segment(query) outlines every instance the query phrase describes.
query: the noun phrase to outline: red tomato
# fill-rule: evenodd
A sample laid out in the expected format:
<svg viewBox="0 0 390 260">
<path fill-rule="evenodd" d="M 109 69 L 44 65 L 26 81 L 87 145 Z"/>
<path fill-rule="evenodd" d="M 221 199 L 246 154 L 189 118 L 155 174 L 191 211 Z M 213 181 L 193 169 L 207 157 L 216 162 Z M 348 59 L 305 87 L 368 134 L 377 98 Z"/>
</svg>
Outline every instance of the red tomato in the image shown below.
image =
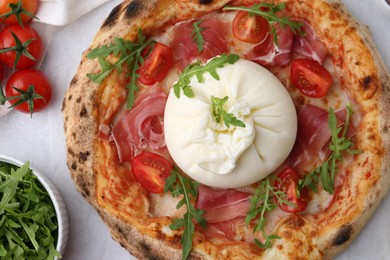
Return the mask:
<svg viewBox="0 0 390 260">
<path fill-rule="evenodd" d="M 0 53 L 0 61 L 5 65 L 11 68 L 15 67 L 17 69 L 25 69 L 30 68 L 36 64 L 42 58 L 43 52 L 43 43 L 38 33 L 31 27 L 27 25 L 24 25 L 24 28 L 18 24 L 17 24 L 4 28 L 0 33 L 0 49 L 2 49 L 3 53 Z M 13 32 L 20 41 L 18 44 L 17 42 L 12 34 Z M 17 61 L 19 55 L 20 59 Z M 9 50 L 3 50 L 9 48 Z M 31 55 L 33 57 L 27 57 Z M 31 40 L 30 43 L 27 41 Z"/>
<path fill-rule="evenodd" d="M 282 191 L 287 195 L 284 199 L 295 205 L 293 206 L 282 203 L 276 198 L 276 202 L 283 211 L 294 213 L 300 212 L 306 209 L 308 201 L 308 196 L 307 189 L 303 189 L 298 193 L 298 187 L 299 175 L 295 170 L 290 167 L 287 167 L 279 173 L 274 183 L 274 187 L 278 190 Z"/>
<path fill-rule="evenodd" d="M 268 21 L 264 18 L 260 16 L 250 16 L 248 12 L 244 11 L 239 11 L 235 17 L 232 24 L 233 30 L 233 35 L 238 39 L 245 42 L 250 43 L 258 43 L 264 40 L 269 33 L 269 25 Z"/>
<path fill-rule="evenodd" d="M 329 89 L 333 83 L 333 79 L 330 73 L 320 64 L 316 61 L 308 59 L 298 59 L 293 61 L 290 72 L 290 76 L 293 83 L 304 95 L 315 98 L 319 98 L 325 96 Z"/>
<path fill-rule="evenodd" d="M 52 95 L 52 88 L 50 83 L 46 76 L 41 72 L 37 70 L 23 70 L 13 73 L 9 78 L 5 87 L 5 95 L 11 105 L 15 107 L 15 109 L 22 112 L 29 113 L 38 112 L 47 107 L 51 99 Z M 22 97 L 21 92 L 25 92 Z M 37 93 L 40 97 L 36 97 Z M 22 102 L 19 104 L 17 103 Z"/>
<path fill-rule="evenodd" d="M 1 23 L 10 24 L 14 24 L 18 23 L 18 17 L 20 17 L 20 21 L 24 24 L 30 21 L 36 13 L 38 9 L 38 4 L 39 6 L 38 0 L 0 0 L 0 14 L 1 18 L 0 19 Z"/>
<path fill-rule="evenodd" d="M 4 78 L 4 71 L 3 66 L 4 65 L 0 64 L 0 84 Z"/>
<path fill-rule="evenodd" d="M 133 173 L 135 178 L 144 188 L 150 192 L 155 193 L 161 193 L 164 191 L 165 181 L 172 171 L 173 167 L 166 159 L 159 155 L 154 153 L 148 152 L 144 152 L 134 157 L 131 163 Z"/>
<path fill-rule="evenodd" d="M 139 72 L 140 76 L 139 81 L 146 85 L 151 85 L 155 83 L 164 79 L 173 64 L 173 54 L 171 48 L 161 43 L 156 43 L 152 50 L 146 58 L 144 62 L 141 66 Z"/>
</svg>

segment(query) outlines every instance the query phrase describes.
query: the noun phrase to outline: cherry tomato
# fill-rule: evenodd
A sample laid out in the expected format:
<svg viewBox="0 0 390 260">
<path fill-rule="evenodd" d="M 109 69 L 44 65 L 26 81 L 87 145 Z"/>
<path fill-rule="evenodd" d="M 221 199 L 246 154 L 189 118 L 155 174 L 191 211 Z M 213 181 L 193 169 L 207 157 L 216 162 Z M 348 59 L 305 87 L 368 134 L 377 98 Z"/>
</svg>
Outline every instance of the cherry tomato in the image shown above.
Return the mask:
<svg viewBox="0 0 390 260">
<path fill-rule="evenodd" d="M 232 25 L 233 31 L 233 35 L 238 39 L 245 42 L 250 43 L 258 43 L 264 40 L 269 33 L 269 25 L 268 21 L 264 18 L 260 16 L 250 16 L 248 12 L 244 11 L 239 11 L 235 17 Z"/>
<path fill-rule="evenodd" d="M 145 59 L 144 63 L 141 65 L 139 73 L 140 75 L 139 81 L 146 85 L 151 85 L 157 82 L 162 80 L 167 74 L 173 64 L 173 54 L 171 48 L 161 43 L 156 43 L 153 48 L 150 52 Z"/>
<path fill-rule="evenodd" d="M 0 84 L 4 78 L 4 71 L 3 66 L 4 65 L 0 64 Z"/>
<path fill-rule="evenodd" d="M 134 157 L 131 163 L 132 167 L 132 170 L 136 180 L 148 191 L 154 193 L 161 193 L 164 191 L 165 181 L 172 171 L 173 167 L 166 159 L 159 155 L 154 153 L 148 152 L 144 152 Z"/>
<path fill-rule="evenodd" d="M 303 188 L 298 194 L 298 187 L 299 175 L 295 170 L 290 167 L 287 167 L 278 174 L 277 178 L 274 183 L 274 187 L 278 190 L 286 194 L 286 196 L 284 199 L 293 204 L 294 206 L 281 203 L 276 197 L 276 202 L 282 210 L 287 212 L 294 213 L 300 212 L 306 209 L 308 202 L 308 196 L 307 189 Z"/>
<path fill-rule="evenodd" d="M 1 18 L 0 19 L 1 23 L 9 24 L 15 24 L 19 22 L 18 17 L 20 18 L 20 22 L 24 24 L 30 21 L 37 11 L 39 3 L 38 0 L 0 0 L 0 14 Z"/>
<path fill-rule="evenodd" d="M 45 75 L 41 72 L 37 70 L 20 70 L 12 74 L 8 80 L 5 87 L 5 95 L 11 105 L 15 107 L 15 109 L 22 112 L 29 113 L 38 112 L 47 107 L 51 99 L 52 95 L 52 87 L 49 81 Z M 23 98 L 21 92 L 25 92 Z M 17 103 L 22 102 L 19 104 Z"/>
<path fill-rule="evenodd" d="M 329 89 L 333 83 L 333 79 L 330 73 L 320 64 L 316 61 L 308 59 L 298 59 L 293 61 L 290 72 L 290 76 L 293 83 L 304 95 L 315 98 L 319 98 L 325 96 Z"/>
<path fill-rule="evenodd" d="M 22 69 L 26 69 L 36 65 L 38 61 L 42 58 L 43 52 L 43 43 L 40 36 L 33 28 L 28 25 L 21 26 L 18 24 L 14 24 L 16 25 L 11 25 L 3 29 L 0 33 L 0 54 L 0 61 L 5 65 L 11 68 Z M 17 42 L 12 34 L 13 32 L 18 40 L 19 38 L 20 43 Z"/>
</svg>

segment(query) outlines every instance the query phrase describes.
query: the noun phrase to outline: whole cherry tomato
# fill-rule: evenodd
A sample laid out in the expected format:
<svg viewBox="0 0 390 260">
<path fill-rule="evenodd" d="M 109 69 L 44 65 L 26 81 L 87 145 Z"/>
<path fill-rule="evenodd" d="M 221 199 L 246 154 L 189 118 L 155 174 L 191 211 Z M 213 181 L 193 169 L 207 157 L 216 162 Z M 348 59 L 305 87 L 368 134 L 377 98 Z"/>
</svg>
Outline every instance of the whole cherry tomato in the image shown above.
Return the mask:
<svg viewBox="0 0 390 260">
<path fill-rule="evenodd" d="M 315 98 L 319 98 L 325 96 L 329 89 L 333 83 L 333 79 L 330 73 L 320 64 L 316 61 L 308 59 L 298 59 L 293 61 L 291 67 L 290 72 L 290 76 L 293 83 L 304 95 Z"/>
<path fill-rule="evenodd" d="M 30 68 L 38 63 L 38 61 L 42 58 L 43 52 L 43 43 L 40 36 L 33 28 L 28 25 L 21 26 L 18 24 L 14 24 L 16 25 L 11 25 L 3 29 L 0 33 L 0 61 L 5 65 L 11 68 L 21 69 L 25 69 Z"/>
<path fill-rule="evenodd" d="M 245 42 L 252 43 L 258 43 L 262 41 L 266 38 L 269 33 L 269 24 L 267 20 L 261 16 L 249 15 L 249 13 L 245 11 L 239 11 L 235 17 L 232 25 L 233 35 L 238 39 Z"/>
<path fill-rule="evenodd" d="M 300 191 L 298 191 L 298 187 L 299 175 L 295 170 L 290 167 L 285 167 L 277 176 L 277 178 L 274 183 L 274 187 L 278 190 L 283 192 L 287 196 L 283 199 L 287 201 L 292 205 L 283 203 L 276 198 L 276 202 L 283 211 L 294 213 L 300 212 L 306 209 L 308 202 L 308 195 L 307 190 L 308 189 L 304 188 Z"/>
<path fill-rule="evenodd" d="M 161 43 L 156 43 L 153 48 L 147 56 L 144 61 L 140 68 L 139 72 L 140 76 L 139 81 L 146 85 L 151 85 L 159 81 L 163 80 L 166 75 L 173 64 L 173 54 L 171 48 Z"/>
<path fill-rule="evenodd" d="M 38 0 L 0 0 L 0 22 L 7 24 L 14 24 L 18 23 L 21 24 L 25 24 L 31 20 L 35 15 L 38 9 L 39 4 Z"/>
<path fill-rule="evenodd" d="M 35 70 L 20 70 L 12 74 L 8 80 L 5 87 L 5 92 L 6 100 L 17 110 L 26 113 L 31 113 L 40 111 L 49 105 L 52 95 L 52 87 L 49 81 L 45 75 L 41 71 Z"/>
<path fill-rule="evenodd" d="M 132 159 L 131 164 L 133 173 L 135 178 L 144 188 L 150 192 L 155 193 L 161 193 L 164 191 L 165 183 L 166 178 L 169 176 L 173 168 L 172 164 L 171 164 L 163 157 L 157 154 L 149 152 L 143 152 Z"/>
<path fill-rule="evenodd" d="M 0 62 L 0 84 L 4 78 L 4 71 L 3 66 Z"/>
</svg>

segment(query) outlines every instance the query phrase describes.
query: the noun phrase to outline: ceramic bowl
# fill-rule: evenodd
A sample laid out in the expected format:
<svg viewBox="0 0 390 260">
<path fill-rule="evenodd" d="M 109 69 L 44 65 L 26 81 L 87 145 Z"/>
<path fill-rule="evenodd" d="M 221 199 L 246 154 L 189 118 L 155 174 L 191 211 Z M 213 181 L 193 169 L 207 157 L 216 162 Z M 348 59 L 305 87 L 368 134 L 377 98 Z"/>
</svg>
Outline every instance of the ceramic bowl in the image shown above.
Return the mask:
<svg viewBox="0 0 390 260">
<path fill-rule="evenodd" d="M 38 171 L 31 167 L 30 167 L 33 173 L 46 190 L 48 193 L 54 206 L 58 222 L 58 237 L 57 242 L 56 249 L 62 256 L 65 251 L 68 239 L 69 231 L 69 220 L 67 211 L 66 206 L 62 197 L 60 193 L 54 184 L 44 175 Z M 0 161 L 8 163 L 19 167 L 23 165 L 24 163 L 18 160 L 4 155 L 0 155 Z"/>
</svg>

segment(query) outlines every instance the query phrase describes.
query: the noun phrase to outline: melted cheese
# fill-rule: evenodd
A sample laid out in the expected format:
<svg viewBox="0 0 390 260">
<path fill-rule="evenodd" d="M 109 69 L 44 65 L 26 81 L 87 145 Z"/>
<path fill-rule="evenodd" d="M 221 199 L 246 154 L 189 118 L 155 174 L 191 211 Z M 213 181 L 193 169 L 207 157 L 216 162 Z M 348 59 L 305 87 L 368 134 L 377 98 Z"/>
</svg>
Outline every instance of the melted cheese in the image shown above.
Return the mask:
<svg viewBox="0 0 390 260">
<path fill-rule="evenodd" d="M 297 119 L 294 105 L 288 93 L 278 79 L 266 69 L 255 63 L 245 60 L 240 60 L 232 65 L 227 65 L 216 70 L 221 80 L 216 80 L 208 73 L 204 73 L 204 81 L 200 83 L 196 77 L 192 77 L 190 85 L 194 93 L 194 98 L 189 98 L 183 95 L 179 99 L 175 96 L 172 89 L 169 95 L 165 110 L 164 128 L 167 147 L 176 164 L 187 174 L 200 183 L 217 188 L 236 188 L 252 184 L 266 177 L 282 164 L 290 152 L 295 141 L 297 129 Z M 229 97 L 224 107 L 227 112 L 231 113 L 238 119 L 245 123 L 245 127 L 230 126 L 228 129 L 224 124 L 216 122 L 212 113 L 211 96 L 220 98 Z"/>
</svg>

